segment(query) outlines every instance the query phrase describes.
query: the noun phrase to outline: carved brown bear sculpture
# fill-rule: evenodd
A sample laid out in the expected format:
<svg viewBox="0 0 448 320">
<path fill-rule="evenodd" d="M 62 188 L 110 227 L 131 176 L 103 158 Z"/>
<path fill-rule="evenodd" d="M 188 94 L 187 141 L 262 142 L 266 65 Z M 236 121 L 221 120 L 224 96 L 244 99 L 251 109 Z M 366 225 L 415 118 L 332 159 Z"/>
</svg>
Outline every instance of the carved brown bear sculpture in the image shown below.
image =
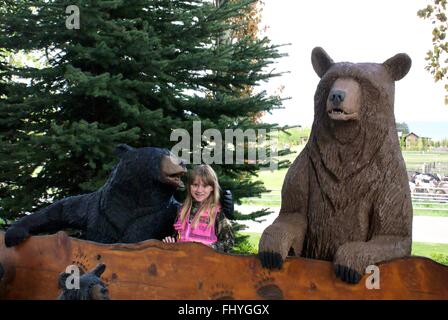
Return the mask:
<svg viewBox="0 0 448 320">
<path fill-rule="evenodd" d="M 315 94 L 315 115 L 309 141 L 288 171 L 282 189 L 282 203 L 279 217 L 264 231 L 259 244 L 259 256 L 263 266 L 269 268 L 280 268 L 288 252 L 308 258 L 333 261 L 336 276 L 347 282 L 356 284 L 365 272 L 366 267 L 379 262 L 411 255 L 412 204 L 405 166 L 396 131 L 394 113 L 394 82 L 403 78 L 410 69 L 411 59 L 405 54 L 398 54 L 381 64 L 371 63 L 335 63 L 322 48 L 315 48 L 312 53 L 312 66 L 321 79 Z"/>
</svg>

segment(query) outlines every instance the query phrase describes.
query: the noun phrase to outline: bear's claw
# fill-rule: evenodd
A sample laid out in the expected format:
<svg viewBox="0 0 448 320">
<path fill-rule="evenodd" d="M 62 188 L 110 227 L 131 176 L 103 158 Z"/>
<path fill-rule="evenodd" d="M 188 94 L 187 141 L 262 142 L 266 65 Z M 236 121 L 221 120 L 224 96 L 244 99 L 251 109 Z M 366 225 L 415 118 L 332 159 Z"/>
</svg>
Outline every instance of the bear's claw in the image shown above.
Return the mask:
<svg viewBox="0 0 448 320">
<path fill-rule="evenodd" d="M 270 252 L 262 251 L 264 252 L 259 252 L 258 256 L 261 262 L 263 268 L 274 269 L 274 268 L 279 269 L 281 269 L 283 262 L 282 256 L 278 253 L 273 251 L 268 251 Z"/>
<path fill-rule="evenodd" d="M 11 247 L 15 246 L 19 244 L 29 237 L 30 235 L 28 230 L 22 227 L 15 227 L 13 226 L 8 229 L 5 234 L 5 238 L 4 239 L 6 248 L 7 247 Z"/>
<path fill-rule="evenodd" d="M 361 277 L 361 274 L 356 271 L 346 266 L 341 265 L 337 264 L 334 268 L 335 273 L 337 278 L 339 278 L 343 281 L 352 284 L 356 284 L 360 281 Z"/>
</svg>

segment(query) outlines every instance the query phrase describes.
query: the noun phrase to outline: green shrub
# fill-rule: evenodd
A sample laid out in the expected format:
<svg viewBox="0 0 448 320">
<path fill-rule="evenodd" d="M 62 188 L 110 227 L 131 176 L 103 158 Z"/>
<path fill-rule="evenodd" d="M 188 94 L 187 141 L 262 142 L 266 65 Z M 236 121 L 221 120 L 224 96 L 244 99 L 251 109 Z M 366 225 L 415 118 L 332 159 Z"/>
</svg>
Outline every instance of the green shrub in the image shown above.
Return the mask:
<svg viewBox="0 0 448 320">
<path fill-rule="evenodd" d="M 249 236 L 237 236 L 234 247 L 232 248 L 231 253 L 240 254 L 257 254 L 258 250 L 251 242 L 249 239 Z"/>
</svg>

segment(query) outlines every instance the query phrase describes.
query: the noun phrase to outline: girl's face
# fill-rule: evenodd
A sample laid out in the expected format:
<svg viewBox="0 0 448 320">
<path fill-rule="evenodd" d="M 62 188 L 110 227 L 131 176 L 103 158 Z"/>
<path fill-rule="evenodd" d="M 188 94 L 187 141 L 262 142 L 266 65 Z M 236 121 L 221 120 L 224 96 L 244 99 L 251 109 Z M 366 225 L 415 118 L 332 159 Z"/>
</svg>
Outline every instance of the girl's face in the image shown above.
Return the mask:
<svg viewBox="0 0 448 320">
<path fill-rule="evenodd" d="M 190 186 L 190 191 L 192 196 L 195 200 L 196 201 L 200 203 L 208 198 L 213 190 L 213 186 L 209 185 L 204 184 L 204 183 L 200 177 L 196 177 L 192 184 Z"/>
</svg>

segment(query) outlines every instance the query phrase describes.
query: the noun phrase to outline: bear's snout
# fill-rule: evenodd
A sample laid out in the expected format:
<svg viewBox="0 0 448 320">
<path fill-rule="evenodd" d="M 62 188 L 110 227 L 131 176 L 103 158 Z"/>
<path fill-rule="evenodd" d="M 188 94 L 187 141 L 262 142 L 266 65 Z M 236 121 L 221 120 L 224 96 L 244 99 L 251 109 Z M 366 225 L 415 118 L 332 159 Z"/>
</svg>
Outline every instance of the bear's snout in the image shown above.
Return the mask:
<svg viewBox="0 0 448 320">
<path fill-rule="evenodd" d="M 329 99 L 333 104 L 336 108 L 337 107 L 344 101 L 346 93 L 344 92 L 346 91 L 338 90 L 333 90 L 330 92 Z"/>
<path fill-rule="evenodd" d="M 358 120 L 361 109 L 361 89 L 359 83 L 355 80 L 351 78 L 338 78 L 333 84 L 328 95 L 326 109 L 328 115 L 330 119 L 338 121 Z"/>
</svg>

